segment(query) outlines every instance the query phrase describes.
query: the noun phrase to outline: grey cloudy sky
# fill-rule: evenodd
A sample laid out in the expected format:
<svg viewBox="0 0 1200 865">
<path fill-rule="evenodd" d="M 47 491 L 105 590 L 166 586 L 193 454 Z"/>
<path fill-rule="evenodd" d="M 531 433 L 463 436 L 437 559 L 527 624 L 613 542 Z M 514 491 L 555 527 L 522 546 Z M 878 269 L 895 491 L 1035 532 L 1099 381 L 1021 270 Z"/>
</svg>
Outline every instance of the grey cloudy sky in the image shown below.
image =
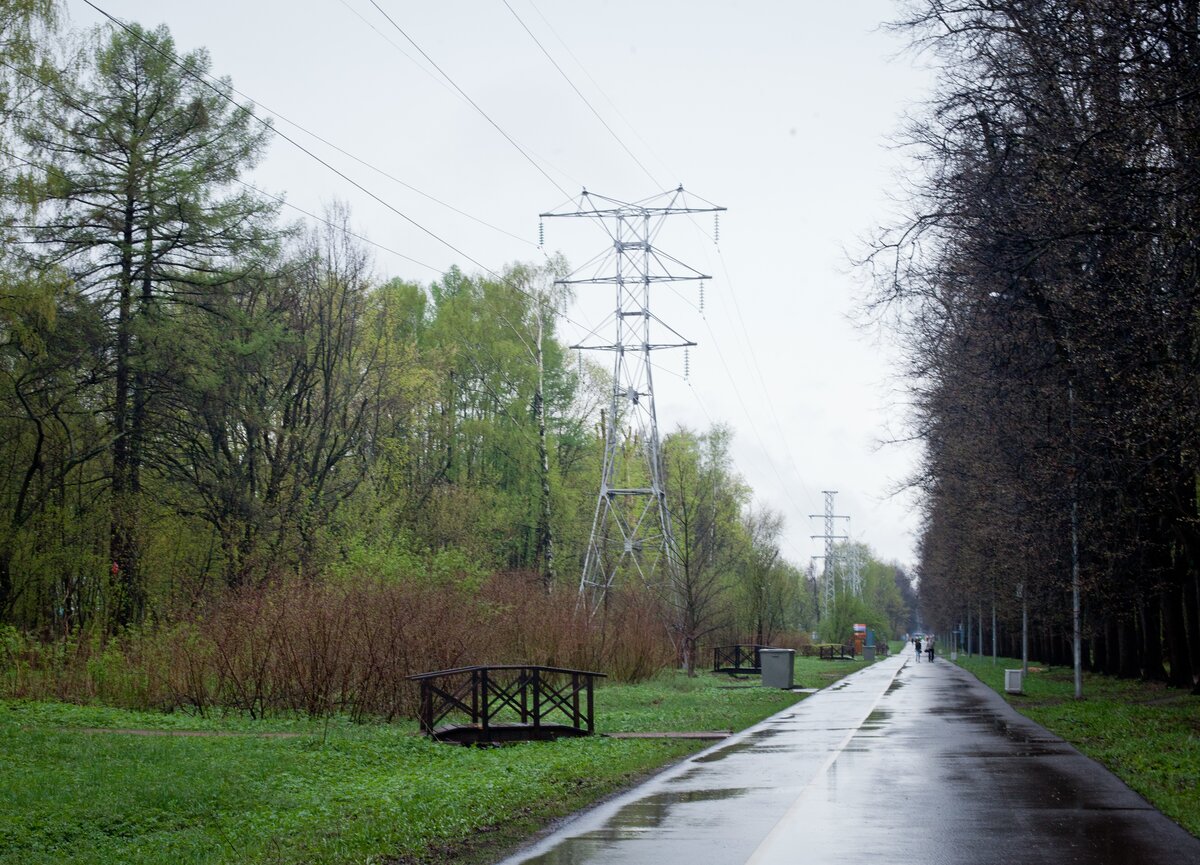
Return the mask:
<svg viewBox="0 0 1200 865">
<path fill-rule="evenodd" d="M 821 549 L 809 536 L 821 532 L 822 489 L 838 489 L 837 511 L 851 516 L 850 533 L 888 559 L 912 562 L 917 524 L 910 496 L 889 496 L 918 456 L 914 446 L 878 446 L 902 430 L 904 393 L 896 377 L 894 352 L 849 322 L 864 282 L 847 261 L 874 228 L 896 217 L 891 199 L 905 161 L 887 141 L 928 87 L 929 75 L 897 55 L 905 44 L 879 27 L 898 13 L 891 0 L 440 0 L 235 0 L 94 0 L 105 11 L 125 21 L 169 26 L 179 49 L 208 48 L 215 73 L 229 76 L 285 132 L 424 227 L 494 271 L 513 261 L 539 262 L 537 213 L 554 209 L 582 187 L 622 200 L 640 199 L 677 184 L 727 208 L 716 245 L 709 216 L 684 224 L 667 251 L 711 275 L 702 315 L 694 285 L 666 291 L 654 310 L 699 346 L 689 352 L 689 380 L 683 380 L 683 352 L 658 352 L 655 377 L 660 431 L 725 423 L 735 429 L 734 458 L 762 504 L 785 515 L 784 556 L 802 567 Z M 375 249 L 377 273 L 428 283 L 453 263 L 472 273 L 480 269 L 280 139 L 254 173 L 254 183 L 313 213 L 335 199 L 349 203 L 358 232 L 431 268 Z M 581 221 L 548 221 L 545 247 L 581 264 L 605 247 L 605 236 Z M 401 29 L 538 164 L 536 168 L 418 53 Z M 585 326 L 600 320 L 612 299 L 581 294 L 569 317 Z M 83 28 L 102 19 L 81 0 L 66 0 L 72 26 Z M 402 185 L 311 139 L 290 120 L 409 185 Z M 614 139 L 523 27 L 527 27 L 621 140 Z M 566 323 L 562 337 L 573 343 L 583 328 Z M 471 215 L 470 219 L 408 187 Z"/>
</svg>

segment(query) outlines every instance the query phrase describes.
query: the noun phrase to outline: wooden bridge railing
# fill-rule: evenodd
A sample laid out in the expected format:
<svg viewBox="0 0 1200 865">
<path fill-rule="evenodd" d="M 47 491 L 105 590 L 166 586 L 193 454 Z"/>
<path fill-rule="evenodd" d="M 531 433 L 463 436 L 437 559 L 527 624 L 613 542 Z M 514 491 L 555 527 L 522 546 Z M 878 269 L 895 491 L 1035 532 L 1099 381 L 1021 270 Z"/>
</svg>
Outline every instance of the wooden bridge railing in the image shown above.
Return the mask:
<svg viewBox="0 0 1200 865">
<path fill-rule="evenodd" d="M 854 647 L 851 645 L 822 645 L 818 646 L 819 658 L 825 660 L 833 660 L 837 659 L 854 660 L 856 656 Z"/>
<path fill-rule="evenodd" d="M 713 647 L 713 672 L 735 674 L 757 674 L 761 672 L 760 650 L 769 646 L 740 644 L 729 646 Z"/>
<path fill-rule="evenodd" d="M 419 718 L 421 730 L 432 738 L 472 742 L 554 738 L 561 735 L 591 735 L 594 731 L 594 680 L 605 676 L 601 673 L 535 665 L 479 665 L 426 673 L 408 677 L 420 684 Z"/>
</svg>

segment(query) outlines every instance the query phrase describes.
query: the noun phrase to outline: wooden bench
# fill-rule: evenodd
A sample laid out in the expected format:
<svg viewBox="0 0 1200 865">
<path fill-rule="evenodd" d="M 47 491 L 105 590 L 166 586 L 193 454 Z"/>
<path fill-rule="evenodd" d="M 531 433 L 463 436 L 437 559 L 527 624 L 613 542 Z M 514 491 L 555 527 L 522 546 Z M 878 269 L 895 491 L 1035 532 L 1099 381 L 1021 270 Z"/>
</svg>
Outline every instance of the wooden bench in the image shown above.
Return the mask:
<svg viewBox="0 0 1200 865">
<path fill-rule="evenodd" d="M 407 678 L 420 683 L 420 706 L 418 715 L 422 732 L 439 741 L 475 744 L 554 739 L 563 736 L 584 736 L 594 734 L 594 681 L 605 674 L 586 671 L 534 665 L 479 665 L 424 673 Z"/>
</svg>

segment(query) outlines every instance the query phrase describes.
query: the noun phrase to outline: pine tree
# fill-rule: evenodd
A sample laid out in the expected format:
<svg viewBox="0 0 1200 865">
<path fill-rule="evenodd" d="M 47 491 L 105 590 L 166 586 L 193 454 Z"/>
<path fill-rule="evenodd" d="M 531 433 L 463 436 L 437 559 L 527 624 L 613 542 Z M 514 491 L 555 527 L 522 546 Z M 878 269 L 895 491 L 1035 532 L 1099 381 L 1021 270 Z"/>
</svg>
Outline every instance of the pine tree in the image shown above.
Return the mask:
<svg viewBox="0 0 1200 865">
<path fill-rule="evenodd" d="M 135 25 L 108 33 L 98 30 L 96 54 L 82 62 L 79 78 L 44 90 L 35 117 L 23 131 L 38 167 L 33 198 L 39 203 L 35 233 L 44 265 L 62 265 L 73 275 L 77 288 L 103 307 L 108 328 L 107 351 L 111 385 L 104 409 L 112 421 L 110 556 L 115 595 L 110 605 L 115 626 L 138 622 L 146 609 L 146 585 L 140 566 L 139 512 L 143 509 L 143 470 L 154 465 L 152 432 L 157 395 L 171 383 L 158 373 L 159 359 L 170 351 L 172 319 L 182 305 L 203 309 L 209 292 L 234 278 L 268 239 L 270 207 L 251 192 L 229 188 L 261 154 L 267 131 L 247 110 L 231 101 L 229 82 L 208 79 L 209 59 L 204 50 L 178 56 L 166 26 L 149 31 Z"/>
</svg>

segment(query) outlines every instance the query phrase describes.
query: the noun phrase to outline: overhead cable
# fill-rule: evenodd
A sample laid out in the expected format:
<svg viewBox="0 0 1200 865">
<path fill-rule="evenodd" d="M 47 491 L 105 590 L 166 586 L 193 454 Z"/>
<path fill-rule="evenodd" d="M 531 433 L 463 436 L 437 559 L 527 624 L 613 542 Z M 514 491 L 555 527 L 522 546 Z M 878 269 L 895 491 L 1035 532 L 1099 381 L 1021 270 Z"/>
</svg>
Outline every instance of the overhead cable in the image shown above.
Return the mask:
<svg viewBox="0 0 1200 865">
<path fill-rule="evenodd" d="M 516 12 L 507 0 L 502 0 L 505 6 L 571 88 L 579 97 L 614 139 L 646 175 L 657 188 L 663 186 L 653 175 L 613 129 L 575 84 L 537 37 Z"/>
<path fill-rule="evenodd" d="M 369 1 L 388 21 L 460 94 L 491 125 L 540 173 L 554 186 L 565 195 L 570 195 L 554 178 L 550 176 L 542 166 L 468 95 L 434 60 L 375 0 Z"/>
</svg>

